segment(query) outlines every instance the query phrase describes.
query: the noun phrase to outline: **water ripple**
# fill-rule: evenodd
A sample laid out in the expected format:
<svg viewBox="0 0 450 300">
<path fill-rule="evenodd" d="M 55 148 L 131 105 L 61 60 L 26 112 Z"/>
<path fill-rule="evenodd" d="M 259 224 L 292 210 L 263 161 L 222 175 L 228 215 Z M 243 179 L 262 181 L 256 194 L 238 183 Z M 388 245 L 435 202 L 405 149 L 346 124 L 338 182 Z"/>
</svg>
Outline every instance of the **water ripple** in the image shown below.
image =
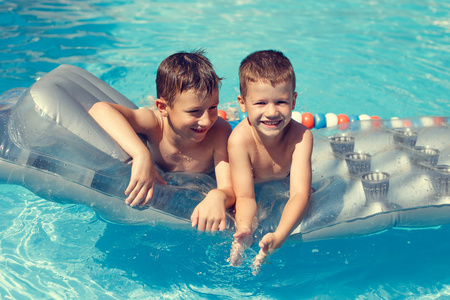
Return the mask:
<svg viewBox="0 0 450 300">
<path fill-rule="evenodd" d="M 319 1 L 282 1 L 240 0 L 209 2 L 189 0 L 179 1 L 116 0 L 110 1 L 5 0 L 0 3 L 0 92 L 15 87 L 28 87 L 37 79 L 62 63 L 75 64 L 92 72 L 137 103 L 149 95 L 155 95 L 156 66 L 168 55 L 176 51 L 205 48 L 219 75 L 226 77 L 221 90 L 221 104 L 234 104 L 239 87 L 237 72 L 240 61 L 252 51 L 271 48 L 282 50 L 291 60 L 296 71 L 299 96 L 297 111 L 377 114 L 383 117 L 449 113 L 450 109 L 449 89 L 450 83 L 450 2 L 425 0 Z M 248 250 L 243 266 L 231 268 L 226 261 L 231 245 L 231 234 L 204 234 L 189 230 L 179 231 L 159 226 L 122 226 L 101 222 L 89 208 L 72 205 L 61 205 L 41 199 L 20 188 L 0 185 L 0 295 L 4 298 L 32 299 L 41 298 L 63 299 L 186 298 L 297 298 L 367 298 L 444 297 L 449 295 L 447 226 L 433 232 L 400 233 L 392 231 L 376 236 L 345 240 L 308 243 L 288 243 L 266 263 L 258 276 L 251 275 L 251 257 L 257 253 L 257 247 Z"/>
</svg>

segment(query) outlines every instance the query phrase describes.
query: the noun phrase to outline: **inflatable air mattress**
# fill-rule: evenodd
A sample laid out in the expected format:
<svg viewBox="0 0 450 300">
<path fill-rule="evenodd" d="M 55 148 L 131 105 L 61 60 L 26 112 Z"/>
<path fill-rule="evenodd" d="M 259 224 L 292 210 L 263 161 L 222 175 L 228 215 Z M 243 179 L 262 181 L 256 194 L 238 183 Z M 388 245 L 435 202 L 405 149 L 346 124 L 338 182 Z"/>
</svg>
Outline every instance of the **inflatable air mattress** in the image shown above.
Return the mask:
<svg viewBox="0 0 450 300">
<path fill-rule="evenodd" d="M 75 66 L 61 65 L 28 88 L 8 90 L 0 98 L 0 182 L 23 186 L 40 197 L 56 202 L 88 205 L 107 221 L 129 224 L 150 224 L 159 223 L 188 227 L 189 217 L 195 207 L 215 185 L 215 180 L 206 174 L 184 173 L 164 173 L 163 176 L 169 184 L 165 186 L 157 185 L 150 205 L 143 208 L 132 208 L 124 203 L 124 192 L 131 173 L 131 159 L 87 113 L 96 101 L 106 101 L 137 109 L 132 102 L 101 80 L 88 72 Z M 305 218 L 290 236 L 303 241 L 363 235 L 378 232 L 393 227 L 424 227 L 450 223 L 450 198 L 448 181 L 450 176 L 450 117 L 427 116 L 407 119 L 356 121 L 313 131 L 315 141 L 312 158 L 313 177 L 311 201 Z M 289 195 L 289 180 L 282 180 L 257 185 L 255 189 L 258 205 L 258 228 L 255 233 L 255 239 L 275 229 Z M 232 211 L 228 224 L 232 226 Z"/>
</svg>

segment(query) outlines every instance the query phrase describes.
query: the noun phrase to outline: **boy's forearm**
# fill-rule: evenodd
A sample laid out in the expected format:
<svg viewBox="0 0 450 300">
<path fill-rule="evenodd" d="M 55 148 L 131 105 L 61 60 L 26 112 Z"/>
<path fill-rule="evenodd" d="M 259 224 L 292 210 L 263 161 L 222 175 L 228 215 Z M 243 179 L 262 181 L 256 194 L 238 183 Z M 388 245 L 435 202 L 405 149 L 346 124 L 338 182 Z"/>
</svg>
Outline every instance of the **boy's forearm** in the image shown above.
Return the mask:
<svg viewBox="0 0 450 300">
<path fill-rule="evenodd" d="M 276 232 L 282 239 L 284 241 L 288 238 L 290 234 L 301 222 L 303 218 L 309 204 L 309 194 L 297 194 L 289 199 L 284 209 L 278 226 Z"/>
<path fill-rule="evenodd" d="M 237 198 L 236 201 L 236 214 L 235 216 L 238 230 L 245 228 L 252 230 L 252 226 L 254 218 L 256 214 L 257 206 L 255 199 L 249 198 Z"/>
<path fill-rule="evenodd" d="M 220 191 L 224 196 L 224 204 L 226 209 L 230 208 L 231 207 L 235 204 L 235 196 L 232 188 L 230 187 L 228 188 L 221 188 L 216 190 Z"/>
<path fill-rule="evenodd" d="M 234 194 L 231 188 L 215 188 L 217 189 L 213 189 L 208 192 L 208 197 L 211 197 L 217 201 L 220 201 L 223 206 L 227 209 L 233 206 L 235 202 Z"/>
</svg>

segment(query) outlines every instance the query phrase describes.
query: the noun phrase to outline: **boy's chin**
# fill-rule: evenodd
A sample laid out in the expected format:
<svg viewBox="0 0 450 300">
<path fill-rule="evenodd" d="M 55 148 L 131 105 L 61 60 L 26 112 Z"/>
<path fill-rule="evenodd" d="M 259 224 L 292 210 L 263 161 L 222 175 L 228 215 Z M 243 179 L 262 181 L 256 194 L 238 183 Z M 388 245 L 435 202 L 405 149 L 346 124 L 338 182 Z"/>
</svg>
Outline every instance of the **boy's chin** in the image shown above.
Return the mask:
<svg viewBox="0 0 450 300">
<path fill-rule="evenodd" d="M 259 124 L 259 126 L 255 129 L 258 131 L 262 134 L 266 136 L 276 136 L 281 133 L 286 126 L 285 127 L 283 123 L 281 123 L 276 126 L 267 126 L 264 124 Z"/>
<path fill-rule="evenodd" d="M 191 129 L 192 134 L 191 135 L 191 140 L 196 141 L 194 142 L 199 142 L 203 141 L 206 137 L 208 130 L 203 131 L 201 132 Z"/>
</svg>

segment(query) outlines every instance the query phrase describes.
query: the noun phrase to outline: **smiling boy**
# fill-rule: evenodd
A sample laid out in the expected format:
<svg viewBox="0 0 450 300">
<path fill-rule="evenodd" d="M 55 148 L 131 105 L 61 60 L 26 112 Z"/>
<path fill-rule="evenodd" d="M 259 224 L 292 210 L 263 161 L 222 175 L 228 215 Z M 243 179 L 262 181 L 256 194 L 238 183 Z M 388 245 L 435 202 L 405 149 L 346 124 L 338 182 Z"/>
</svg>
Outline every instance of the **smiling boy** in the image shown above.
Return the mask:
<svg viewBox="0 0 450 300">
<path fill-rule="evenodd" d="M 234 205 L 234 195 L 232 190 L 227 150 L 227 141 L 232 128 L 223 118 L 218 118 L 219 90 L 221 79 L 216 74 L 211 64 L 200 50 L 192 53 L 182 52 L 176 53 L 166 58 L 159 66 L 156 80 L 157 90 L 156 111 L 145 108 L 133 110 L 120 105 L 103 102 L 96 103 L 88 112 L 105 130 L 133 159 L 130 182 L 124 193 L 128 196 L 125 202 L 131 206 L 146 205 L 153 196 L 155 180 L 162 184 L 166 184 L 155 168 L 155 164 L 165 171 L 199 172 L 209 174 L 214 171 L 218 188 L 210 191 L 202 202 L 198 204 L 191 216 L 192 226 L 197 226 L 199 230 L 213 231 L 226 229 L 226 209 Z M 137 134 L 143 134 L 148 140 L 149 150 Z"/>
<path fill-rule="evenodd" d="M 239 123 L 230 136 L 228 146 L 233 187 L 236 197 L 236 229 L 230 261 L 233 266 L 241 264 L 243 250 L 251 245 L 254 220 L 257 208 L 254 187 L 255 183 L 262 182 L 290 177 L 290 197 L 284 208 L 281 219 L 275 232 L 265 234 L 259 244 L 260 250 L 254 261 L 254 267 L 257 273 L 266 256 L 282 246 L 293 230 L 301 221 L 309 203 L 311 183 L 311 157 L 313 141 L 312 134 L 305 126 L 290 118 L 296 102 L 297 94 L 295 90 L 295 73 L 289 60 L 280 52 L 271 50 L 254 52 L 248 56 L 242 61 L 239 69 L 240 87 L 241 94 L 237 97 L 241 110 L 248 113 L 248 117 Z"/>
</svg>

